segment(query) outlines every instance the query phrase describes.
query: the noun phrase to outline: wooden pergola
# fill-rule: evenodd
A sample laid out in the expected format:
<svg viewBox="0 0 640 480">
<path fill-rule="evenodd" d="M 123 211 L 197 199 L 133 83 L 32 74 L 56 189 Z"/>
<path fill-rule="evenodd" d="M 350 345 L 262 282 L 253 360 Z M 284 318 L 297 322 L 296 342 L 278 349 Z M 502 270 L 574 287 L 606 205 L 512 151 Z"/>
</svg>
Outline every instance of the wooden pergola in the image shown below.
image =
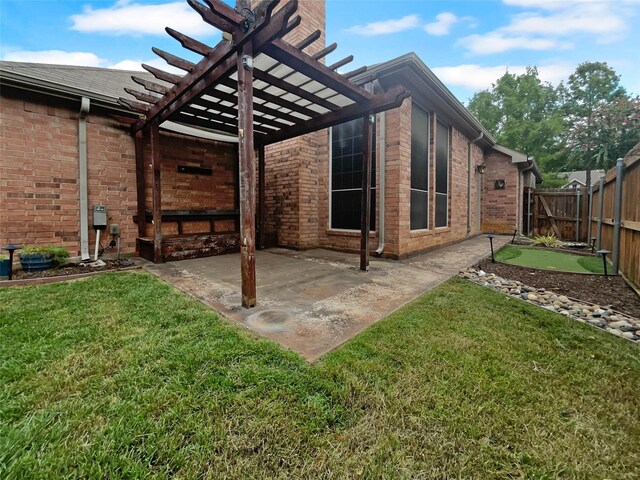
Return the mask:
<svg viewBox="0 0 640 480">
<path fill-rule="evenodd" d="M 301 18 L 295 15 L 298 0 L 290 0 L 276 11 L 279 0 L 263 0 L 252 10 L 250 0 L 238 0 L 235 10 L 219 0 L 204 0 L 206 5 L 194 0 L 186 0 L 204 21 L 223 32 L 222 40 L 214 48 L 167 27 L 166 31 L 185 48 L 203 57 L 197 64 L 156 48 L 152 50 L 172 66 L 185 71 L 184 75 L 173 74 L 148 65 L 142 64 L 160 83 L 133 76 L 134 81 L 144 87 L 145 91 L 125 90 L 137 100 L 120 97 L 121 104 L 141 115 L 131 126 L 135 138 L 138 185 L 138 221 L 141 237 L 146 229 L 145 220 L 143 143 L 148 137 L 151 147 L 152 182 L 153 256 L 155 262 L 162 261 L 162 230 L 159 128 L 164 121 L 170 121 L 203 130 L 237 136 L 239 161 L 240 240 L 243 307 L 248 308 L 256 304 L 256 279 L 255 275 L 256 149 L 258 158 L 259 224 L 264 226 L 265 204 L 265 146 L 363 117 L 363 174 L 360 269 L 368 269 L 372 130 L 373 114 L 397 107 L 410 95 L 404 87 L 396 86 L 377 96 L 352 82 L 353 76 L 366 74 L 366 66 L 342 75 L 336 70 L 353 60 L 352 55 L 327 67 L 320 61 L 337 47 L 333 44 L 310 56 L 303 51 L 322 35 L 318 30 L 294 46 L 281 39 L 300 24 Z"/>
</svg>

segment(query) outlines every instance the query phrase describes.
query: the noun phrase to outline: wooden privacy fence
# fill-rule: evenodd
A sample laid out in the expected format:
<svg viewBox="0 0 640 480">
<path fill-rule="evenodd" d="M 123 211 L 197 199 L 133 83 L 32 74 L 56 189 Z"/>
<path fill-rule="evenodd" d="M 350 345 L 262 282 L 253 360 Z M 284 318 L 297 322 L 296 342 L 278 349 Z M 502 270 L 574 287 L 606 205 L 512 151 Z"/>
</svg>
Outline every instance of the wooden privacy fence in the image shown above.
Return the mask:
<svg viewBox="0 0 640 480">
<path fill-rule="evenodd" d="M 620 271 L 637 286 L 640 286 L 640 142 L 625 157 L 621 170 L 623 171 L 621 188 L 622 192 L 622 199 L 620 207 L 619 258 L 618 266 Z M 590 235 L 598 239 L 598 248 L 609 250 L 615 253 L 614 237 L 615 223 L 615 197 L 618 169 L 614 168 L 609 170 L 599 184 L 594 186 L 590 227 Z"/>
<path fill-rule="evenodd" d="M 584 188 L 572 189 L 535 189 L 525 188 L 523 202 L 523 230 L 528 235 L 553 235 L 565 241 L 588 241 L 587 235 L 588 231 L 588 189 Z"/>
</svg>

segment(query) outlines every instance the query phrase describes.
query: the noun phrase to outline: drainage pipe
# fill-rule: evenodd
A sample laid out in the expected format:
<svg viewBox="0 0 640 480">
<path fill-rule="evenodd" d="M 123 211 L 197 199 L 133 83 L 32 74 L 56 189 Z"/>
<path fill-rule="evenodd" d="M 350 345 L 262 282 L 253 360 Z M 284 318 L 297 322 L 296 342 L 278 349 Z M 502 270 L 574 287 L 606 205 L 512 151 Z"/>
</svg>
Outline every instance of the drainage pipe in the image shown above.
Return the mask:
<svg viewBox="0 0 640 480">
<path fill-rule="evenodd" d="M 603 213 L 603 198 L 604 194 L 605 178 L 603 174 L 599 180 L 599 202 L 598 211 L 597 232 L 596 249 L 601 250 L 602 225 Z"/>
<path fill-rule="evenodd" d="M 468 142 L 468 156 L 467 167 L 468 171 L 467 192 L 467 236 L 469 236 L 471 232 L 471 189 L 472 171 L 471 148 L 473 144 L 480 140 L 484 137 L 484 133 L 482 131 L 478 137 Z"/>
<path fill-rule="evenodd" d="M 78 124 L 79 165 L 79 183 L 80 225 L 80 242 L 81 260 L 84 261 L 90 260 L 89 247 L 88 200 L 88 177 L 87 154 L 87 118 L 90 108 L 90 99 L 86 97 L 81 98 L 80 112 Z"/>
<path fill-rule="evenodd" d="M 624 162 L 623 158 L 618 158 L 616 168 L 617 168 L 616 175 L 614 214 L 613 250 L 613 265 L 614 273 L 617 274 L 619 270 L 620 246 L 621 213 L 622 201 L 622 195 L 624 168 Z"/>
<path fill-rule="evenodd" d="M 378 154 L 379 160 L 379 199 L 378 206 L 379 216 L 377 229 L 378 233 L 378 246 L 374 253 L 379 256 L 383 253 L 385 246 L 385 188 L 386 154 L 386 114 L 384 111 L 379 114 L 380 132 L 380 141 Z"/>
</svg>

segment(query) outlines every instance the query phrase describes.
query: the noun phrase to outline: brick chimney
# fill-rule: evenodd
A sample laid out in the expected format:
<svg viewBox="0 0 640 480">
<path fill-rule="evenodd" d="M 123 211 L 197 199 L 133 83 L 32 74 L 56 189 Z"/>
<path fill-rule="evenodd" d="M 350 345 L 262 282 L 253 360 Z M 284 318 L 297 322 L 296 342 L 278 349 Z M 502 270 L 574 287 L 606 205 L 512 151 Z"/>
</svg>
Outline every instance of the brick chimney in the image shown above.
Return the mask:
<svg viewBox="0 0 640 480">
<path fill-rule="evenodd" d="M 324 130 L 275 144 L 267 147 L 265 152 L 266 216 L 265 239 L 268 246 L 278 245 L 287 247 L 304 249 L 318 246 L 318 228 L 325 228 L 318 225 L 319 210 L 319 163 L 326 166 L 326 162 L 319 162 L 319 158 L 328 156 L 328 132 Z M 295 44 L 307 37 L 316 30 L 322 31 L 321 37 L 304 51 L 308 53 L 314 53 L 325 47 L 325 0 L 298 0 L 298 9 L 296 14 L 301 16 L 301 25 L 284 37 L 290 44 Z M 283 0 L 278 8 L 287 3 Z"/>
</svg>

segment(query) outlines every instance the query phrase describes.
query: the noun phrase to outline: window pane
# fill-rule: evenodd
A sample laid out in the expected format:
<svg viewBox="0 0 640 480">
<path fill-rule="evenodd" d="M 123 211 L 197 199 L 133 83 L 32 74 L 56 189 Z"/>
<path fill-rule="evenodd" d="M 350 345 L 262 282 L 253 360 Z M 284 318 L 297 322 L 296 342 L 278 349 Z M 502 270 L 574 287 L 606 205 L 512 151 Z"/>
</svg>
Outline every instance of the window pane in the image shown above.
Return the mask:
<svg viewBox="0 0 640 480">
<path fill-rule="evenodd" d="M 411 188 L 423 190 L 428 190 L 428 155 L 429 133 L 429 114 L 414 104 L 412 104 L 411 146 Z"/>
<path fill-rule="evenodd" d="M 437 121 L 436 134 L 436 193 L 448 193 L 448 174 L 449 134 L 448 127 Z"/>
<path fill-rule="evenodd" d="M 448 222 L 447 223 L 448 215 L 447 194 L 436 193 L 436 201 L 435 205 L 436 209 L 435 216 L 435 227 L 446 227 Z"/>
<path fill-rule="evenodd" d="M 331 227 L 337 229 L 347 229 L 360 230 L 361 226 L 361 190 L 354 190 L 350 191 L 336 191 L 332 192 L 331 212 Z M 371 203 L 370 230 L 374 231 L 376 227 L 376 190 L 371 188 Z"/>
<path fill-rule="evenodd" d="M 411 190 L 410 209 L 411 207 L 410 218 L 410 226 L 411 230 L 424 229 L 428 227 L 427 217 L 428 207 L 428 191 Z"/>
</svg>

